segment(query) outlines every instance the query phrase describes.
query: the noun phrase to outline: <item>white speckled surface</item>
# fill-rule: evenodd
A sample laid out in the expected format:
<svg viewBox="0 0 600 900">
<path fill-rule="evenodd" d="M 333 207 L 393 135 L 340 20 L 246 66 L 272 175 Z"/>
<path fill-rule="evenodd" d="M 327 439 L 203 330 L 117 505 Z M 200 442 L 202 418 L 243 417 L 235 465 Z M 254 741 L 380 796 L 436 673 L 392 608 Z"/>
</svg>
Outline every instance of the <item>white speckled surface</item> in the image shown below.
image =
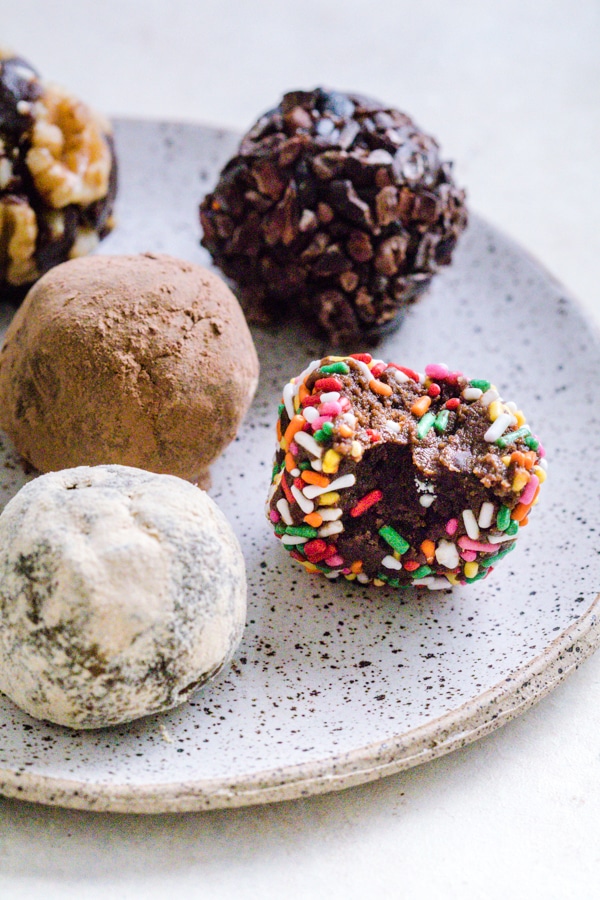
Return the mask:
<svg viewBox="0 0 600 900">
<path fill-rule="evenodd" d="M 262 513 L 273 449 L 275 412 L 283 382 L 328 348 L 297 333 L 254 332 L 262 368 L 259 392 L 238 439 L 213 468 L 213 496 L 230 519 L 242 544 L 249 573 L 248 628 L 232 666 L 182 710 L 112 730 L 80 735 L 34 722 L 0 697 L 0 786 L 7 795 L 78 807 L 149 812 L 234 806 L 331 790 L 379 777 L 445 753 L 490 731 L 539 699 L 592 650 L 600 637 L 595 608 L 600 576 L 593 500 L 579 468 L 581 421 L 586 420 L 586 468 L 600 462 L 600 443 L 592 390 L 600 375 L 599 343 L 576 305 L 536 262 L 493 228 L 474 216 L 450 269 L 438 277 L 430 293 L 411 312 L 401 330 L 380 344 L 379 355 L 420 369 L 434 359 L 494 381 L 506 398 L 518 400 L 547 447 L 551 477 L 514 554 L 485 582 L 439 596 L 333 584 L 297 571 L 273 537 Z M 197 242 L 196 205 L 236 141 L 232 134 L 198 127 L 121 121 L 116 128 L 122 175 L 118 230 L 101 246 L 104 253 L 161 250 L 202 262 L 208 261 Z M 10 452 L 2 484 L 4 502 L 24 479 Z M 149 175 L 155 165 L 165 174 L 153 191 L 148 191 Z"/>
</svg>

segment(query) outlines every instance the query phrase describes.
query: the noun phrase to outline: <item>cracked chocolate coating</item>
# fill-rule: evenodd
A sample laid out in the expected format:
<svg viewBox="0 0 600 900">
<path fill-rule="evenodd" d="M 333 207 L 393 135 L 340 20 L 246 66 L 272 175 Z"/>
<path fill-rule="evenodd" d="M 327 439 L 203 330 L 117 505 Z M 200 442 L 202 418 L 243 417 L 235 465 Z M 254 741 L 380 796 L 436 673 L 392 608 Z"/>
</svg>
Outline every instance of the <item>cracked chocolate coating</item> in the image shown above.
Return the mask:
<svg viewBox="0 0 600 900">
<path fill-rule="evenodd" d="M 255 320 L 279 322 L 292 310 L 299 309 L 309 325 L 322 331 L 335 345 L 348 345 L 359 337 L 373 339 L 398 326 L 406 307 L 425 290 L 440 267 L 449 264 L 458 238 L 467 222 L 463 191 L 454 185 L 450 163 L 440 160 L 438 142 L 421 131 L 407 115 L 371 99 L 318 88 L 312 91 L 294 91 L 285 95 L 277 107 L 263 115 L 242 140 L 237 154 L 225 165 L 215 189 L 201 203 L 202 242 L 226 275 L 235 282 L 247 314 Z"/>
</svg>

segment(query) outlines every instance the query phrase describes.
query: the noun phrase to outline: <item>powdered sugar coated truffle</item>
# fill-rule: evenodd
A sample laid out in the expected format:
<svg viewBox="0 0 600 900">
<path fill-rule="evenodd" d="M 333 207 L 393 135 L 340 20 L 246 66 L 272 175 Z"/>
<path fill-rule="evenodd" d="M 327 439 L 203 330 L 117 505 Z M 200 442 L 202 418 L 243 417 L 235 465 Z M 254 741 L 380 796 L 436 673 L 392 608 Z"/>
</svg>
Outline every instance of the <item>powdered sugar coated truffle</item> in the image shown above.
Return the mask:
<svg viewBox="0 0 600 900">
<path fill-rule="evenodd" d="M 224 515 L 204 492 L 176 477 L 113 465 L 78 468 L 51 473 L 30 482 L 11 500 L 0 517 L 0 690 L 32 716 L 75 728 L 93 728 L 120 723 L 178 706 L 230 659 L 243 633 L 246 604 L 245 568 L 239 545 Z"/>
</svg>

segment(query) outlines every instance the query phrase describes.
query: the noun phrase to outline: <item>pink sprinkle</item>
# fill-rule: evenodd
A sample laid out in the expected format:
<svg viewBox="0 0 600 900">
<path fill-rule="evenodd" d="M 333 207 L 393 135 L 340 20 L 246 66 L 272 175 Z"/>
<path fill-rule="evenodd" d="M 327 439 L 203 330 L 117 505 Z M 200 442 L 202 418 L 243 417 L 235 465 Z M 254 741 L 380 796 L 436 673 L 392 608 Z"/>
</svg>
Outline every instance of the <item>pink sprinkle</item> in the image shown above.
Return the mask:
<svg viewBox="0 0 600 900">
<path fill-rule="evenodd" d="M 321 416 L 336 416 L 342 413 L 342 407 L 340 402 L 336 401 L 332 401 L 321 404 L 319 408 L 319 412 Z"/>
<path fill-rule="evenodd" d="M 290 454 L 294 457 L 297 457 L 299 454 L 299 448 L 296 442 L 292 441 L 290 444 L 289 449 Z"/>
<path fill-rule="evenodd" d="M 452 536 L 456 533 L 459 523 L 457 518 L 452 518 L 447 522 L 445 530 L 447 534 Z"/>
<path fill-rule="evenodd" d="M 474 551 L 487 553 L 498 552 L 498 545 L 496 544 L 479 542 L 471 539 L 465 535 L 459 538 L 458 541 L 459 546 L 466 550 L 470 550 Z"/>
<path fill-rule="evenodd" d="M 351 574 L 351 569 L 349 568 L 344 568 L 340 571 L 342 571 L 342 574 L 346 575 Z"/>
<path fill-rule="evenodd" d="M 280 517 L 279 513 L 275 510 L 271 510 L 269 514 L 269 515 L 271 522 L 275 523 L 279 522 L 281 517 Z"/>
<path fill-rule="evenodd" d="M 546 453 L 546 452 L 544 448 L 541 443 L 538 444 L 537 453 L 540 458 L 541 458 L 545 457 Z"/>
<path fill-rule="evenodd" d="M 475 551 L 469 550 L 465 550 L 460 553 L 461 558 L 467 562 L 473 561 L 478 557 Z"/>
<path fill-rule="evenodd" d="M 454 372 L 448 372 L 446 379 L 448 383 L 452 384 L 456 384 L 459 378 L 463 377 L 463 373 L 458 371 Z"/>
<path fill-rule="evenodd" d="M 342 565 L 344 561 L 342 557 L 338 555 L 334 555 L 326 559 L 325 562 L 328 566 L 333 567 L 338 567 Z"/>
<path fill-rule="evenodd" d="M 438 364 L 430 364 L 425 367 L 425 375 L 435 380 L 439 379 L 444 380 L 448 374 L 448 370 L 446 366 Z"/>
<path fill-rule="evenodd" d="M 540 479 L 535 474 L 531 474 L 529 480 L 523 490 L 519 498 L 519 502 L 524 505 L 529 505 L 532 501 Z"/>
<path fill-rule="evenodd" d="M 320 416 L 314 420 L 311 426 L 313 433 L 317 432 L 321 428 L 323 424 L 327 422 L 331 422 L 331 416 Z"/>
<path fill-rule="evenodd" d="M 347 397 L 342 397 L 340 401 L 342 409 L 342 412 L 346 412 L 351 409 L 351 404 Z"/>
</svg>

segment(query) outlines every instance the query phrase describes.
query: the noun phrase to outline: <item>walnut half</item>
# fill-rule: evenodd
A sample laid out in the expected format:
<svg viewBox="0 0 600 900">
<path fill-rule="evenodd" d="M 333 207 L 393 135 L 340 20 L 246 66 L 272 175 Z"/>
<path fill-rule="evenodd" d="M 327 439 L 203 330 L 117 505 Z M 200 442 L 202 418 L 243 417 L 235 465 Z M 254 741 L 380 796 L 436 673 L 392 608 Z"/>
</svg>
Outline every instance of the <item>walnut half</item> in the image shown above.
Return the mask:
<svg viewBox="0 0 600 900">
<path fill-rule="evenodd" d="M 25 199 L 9 195 L 0 198 L 0 271 L 4 272 L 7 282 L 16 286 L 27 284 L 39 276 L 35 261 L 36 240 L 38 231 L 35 213 Z"/>
</svg>

